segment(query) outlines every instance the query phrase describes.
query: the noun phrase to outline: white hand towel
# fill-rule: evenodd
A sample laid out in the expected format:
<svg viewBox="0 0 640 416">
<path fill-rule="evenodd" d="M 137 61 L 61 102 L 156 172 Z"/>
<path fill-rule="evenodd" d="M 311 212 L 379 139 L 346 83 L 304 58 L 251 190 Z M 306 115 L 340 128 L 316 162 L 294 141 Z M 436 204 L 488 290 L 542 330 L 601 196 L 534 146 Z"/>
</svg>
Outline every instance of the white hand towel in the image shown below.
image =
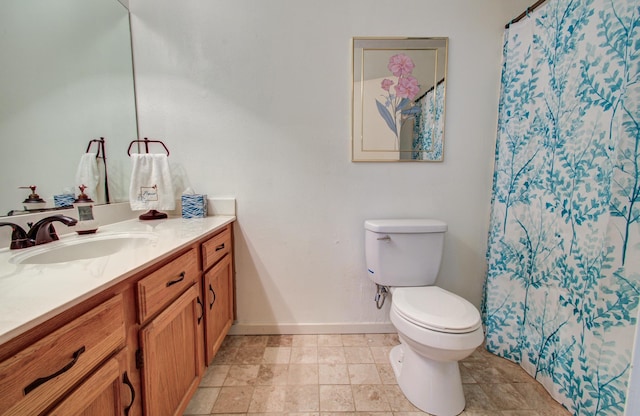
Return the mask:
<svg viewBox="0 0 640 416">
<path fill-rule="evenodd" d="M 133 164 L 130 187 L 130 205 L 132 210 L 173 210 L 175 207 L 175 201 L 174 190 L 167 156 L 163 154 L 132 154 L 131 157 Z"/>
<path fill-rule="evenodd" d="M 76 173 L 76 187 L 83 185 L 86 187 L 85 193 L 94 200 L 97 196 L 96 189 L 100 181 L 100 175 L 97 160 L 97 153 L 86 153 L 82 155 Z"/>
</svg>

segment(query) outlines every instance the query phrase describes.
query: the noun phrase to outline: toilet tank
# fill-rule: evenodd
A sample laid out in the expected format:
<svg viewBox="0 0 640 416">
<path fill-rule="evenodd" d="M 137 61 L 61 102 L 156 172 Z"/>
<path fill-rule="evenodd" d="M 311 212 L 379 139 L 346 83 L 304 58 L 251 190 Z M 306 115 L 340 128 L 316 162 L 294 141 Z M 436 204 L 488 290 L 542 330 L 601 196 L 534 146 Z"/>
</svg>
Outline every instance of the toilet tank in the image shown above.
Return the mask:
<svg viewBox="0 0 640 416">
<path fill-rule="evenodd" d="M 447 224 L 441 221 L 432 219 L 387 219 L 383 220 L 365 220 L 365 253 L 368 276 L 377 284 L 396 287 L 401 286 L 425 286 L 434 285 L 440 268 L 444 242 L 444 235 L 447 229 Z"/>
</svg>

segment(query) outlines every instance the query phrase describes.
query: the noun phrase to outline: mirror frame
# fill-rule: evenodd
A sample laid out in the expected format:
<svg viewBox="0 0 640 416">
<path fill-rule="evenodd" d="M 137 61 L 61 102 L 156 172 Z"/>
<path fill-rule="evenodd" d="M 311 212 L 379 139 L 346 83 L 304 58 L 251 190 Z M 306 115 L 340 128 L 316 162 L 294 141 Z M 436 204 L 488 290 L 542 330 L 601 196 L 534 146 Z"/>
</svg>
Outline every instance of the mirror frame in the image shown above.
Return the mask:
<svg viewBox="0 0 640 416">
<path fill-rule="evenodd" d="M 374 161 L 378 162 L 405 161 L 443 162 L 446 81 L 448 54 L 448 37 L 409 38 L 393 37 L 353 37 L 352 45 L 352 162 Z"/>
</svg>

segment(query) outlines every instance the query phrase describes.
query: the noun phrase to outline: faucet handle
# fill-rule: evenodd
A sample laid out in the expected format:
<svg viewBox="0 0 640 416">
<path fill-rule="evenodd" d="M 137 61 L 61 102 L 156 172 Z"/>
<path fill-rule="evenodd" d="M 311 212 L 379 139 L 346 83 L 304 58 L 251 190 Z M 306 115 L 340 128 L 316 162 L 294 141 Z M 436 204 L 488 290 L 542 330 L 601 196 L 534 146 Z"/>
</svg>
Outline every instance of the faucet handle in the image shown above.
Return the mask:
<svg viewBox="0 0 640 416">
<path fill-rule="evenodd" d="M 28 236 L 24 229 L 18 225 L 13 223 L 7 222 L 0 222 L 0 226 L 10 226 L 12 229 L 10 249 L 20 249 L 30 247 L 34 245 L 34 242 Z"/>
</svg>

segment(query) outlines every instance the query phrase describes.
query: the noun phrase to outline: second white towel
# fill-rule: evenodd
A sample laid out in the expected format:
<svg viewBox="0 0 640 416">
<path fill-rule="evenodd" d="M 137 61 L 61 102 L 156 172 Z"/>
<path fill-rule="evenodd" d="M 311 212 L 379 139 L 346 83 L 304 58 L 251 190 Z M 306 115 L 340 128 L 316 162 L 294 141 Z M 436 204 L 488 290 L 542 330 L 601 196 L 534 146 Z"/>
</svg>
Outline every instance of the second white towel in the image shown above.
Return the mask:
<svg viewBox="0 0 640 416">
<path fill-rule="evenodd" d="M 96 157 L 96 153 L 86 153 L 82 155 L 76 173 L 76 188 L 74 192 L 78 190 L 77 186 L 83 185 L 87 188 L 85 193 L 94 199 L 97 198 L 96 189 L 100 180 L 100 174 Z"/>
<path fill-rule="evenodd" d="M 130 205 L 132 210 L 171 210 L 175 209 L 175 200 L 174 189 L 167 156 L 163 154 L 132 154 L 131 157 L 133 163 L 130 188 Z"/>
</svg>

